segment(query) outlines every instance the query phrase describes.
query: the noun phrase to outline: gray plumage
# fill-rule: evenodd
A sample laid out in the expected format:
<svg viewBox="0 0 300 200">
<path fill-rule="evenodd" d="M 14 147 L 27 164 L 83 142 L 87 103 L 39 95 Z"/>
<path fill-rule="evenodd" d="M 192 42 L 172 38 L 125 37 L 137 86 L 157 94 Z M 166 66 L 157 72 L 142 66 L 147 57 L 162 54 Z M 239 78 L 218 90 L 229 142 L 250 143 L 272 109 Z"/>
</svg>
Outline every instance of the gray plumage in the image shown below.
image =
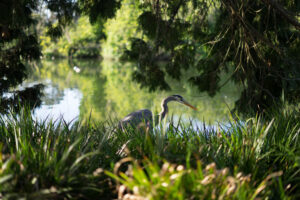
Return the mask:
<svg viewBox="0 0 300 200">
<path fill-rule="evenodd" d="M 141 126 L 145 126 L 151 128 L 153 127 L 153 115 L 151 111 L 147 109 L 143 109 L 131 113 L 129 114 L 121 120 L 120 119 L 118 127 L 124 131 L 125 129 L 126 128 L 130 126 L 134 128 Z M 162 110 L 158 115 L 154 117 L 155 123 L 155 125 L 162 121 L 168 112 L 168 105 L 167 107 L 168 102 L 172 101 L 176 101 L 180 103 L 184 104 L 196 110 L 196 108 L 191 105 L 185 100 L 184 100 L 182 96 L 178 95 L 172 95 L 162 100 L 161 106 Z"/>
</svg>

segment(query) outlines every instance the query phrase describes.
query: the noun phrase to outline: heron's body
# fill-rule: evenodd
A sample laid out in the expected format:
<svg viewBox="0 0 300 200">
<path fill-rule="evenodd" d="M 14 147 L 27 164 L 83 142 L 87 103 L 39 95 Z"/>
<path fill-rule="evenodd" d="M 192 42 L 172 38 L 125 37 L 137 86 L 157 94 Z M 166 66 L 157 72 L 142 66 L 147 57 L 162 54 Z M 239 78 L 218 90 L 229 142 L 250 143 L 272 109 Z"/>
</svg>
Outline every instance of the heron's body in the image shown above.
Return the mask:
<svg viewBox="0 0 300 200">
<path fill-rule="evenodd" d="M 148 126 L 152 126 L 152 124 L 153 116 L 151 111 L 147 109 L 141 109 L 143 110 L 138 110 L 131 113 L 126 116 L 121 120 L 120 120 L 119 124 L 119 128 L 122 129 L 129 126 L 133 127 L 137 127 L 138 126 L 142 123 L 144 123 Z"/>
<path fill-rule="evenodd" d="M 119 129 L 125 130 L 124 129 L 129 126 L 136 128 L 134 127 L 138 127 L 141 125 L 146 125 L 146 127 L 148 127 L 152 128 L 153 122 L 153 115 L 151 111 L 147 109 L 143 109 L 131 113 L 124 117 L 119 123 Z M 163 100 L 161 104 L 162 110 L 158 116 L 155 116 L 155 124 L 156 124 L 164 118 L 168 112 L 168 108 L 167 103 L 171 101 L 176 101 L 180 103 L 184 104 L 196 110 L 196 108 L 191 105 L 186 101 L 179 95 L 173 95 L 163 99 Z"/>
</svg>

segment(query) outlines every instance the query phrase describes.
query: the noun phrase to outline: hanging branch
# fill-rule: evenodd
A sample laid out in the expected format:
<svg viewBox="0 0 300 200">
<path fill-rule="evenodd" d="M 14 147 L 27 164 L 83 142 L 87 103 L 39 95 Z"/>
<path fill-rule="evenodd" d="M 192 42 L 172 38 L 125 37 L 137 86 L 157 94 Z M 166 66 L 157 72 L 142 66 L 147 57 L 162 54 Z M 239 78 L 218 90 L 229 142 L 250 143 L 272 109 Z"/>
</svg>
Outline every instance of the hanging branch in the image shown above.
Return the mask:
<svg viewBox="0 0 300 200">
<path fill-rule="evenodd" d="M 169 25 L 174 21 L 175 17 L 177 14 L 183 2 L 183 0 L 181 0 L 178 4 L 176 8 L 174 9 L 170 18 L 169 21 L 168 25 Z"/>
<path fill-rule="evenodd" d="M 286 10 L 274 0 L 263 0 L 263 1 L 271 6 L 281 14 L 282 16 L 283 17 L 291 24 L 297 29 L 300 30 L 300 24 L 298 20 L 297 20 L 292 16 L 291 16 L 290 12 Z"/>
<path fill-rule="evenodd" d="M 157 24 L 156 31 L 155 46 L 155 52 L 158 52 L 160 41 L 159 37 L 160 27 L 160 4 L 159 0 L 156 0 L 155 11 Z"/>
</svg>

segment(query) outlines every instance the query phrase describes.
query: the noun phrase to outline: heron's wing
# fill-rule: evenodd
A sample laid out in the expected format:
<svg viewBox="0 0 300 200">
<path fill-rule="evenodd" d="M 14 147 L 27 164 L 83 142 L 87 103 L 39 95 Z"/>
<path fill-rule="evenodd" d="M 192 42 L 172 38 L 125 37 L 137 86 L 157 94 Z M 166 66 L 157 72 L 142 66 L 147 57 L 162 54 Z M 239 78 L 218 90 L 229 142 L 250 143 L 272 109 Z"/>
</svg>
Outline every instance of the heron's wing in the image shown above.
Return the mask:
<svg viewBox="0 0 300 200">
<path fill-rule="evenodd" d="M 145 122 L 147 125 L 149 122 L 151 126 L 152 124 L 152 113 L 151 111 L 147 109 L 142 109 L 144 110 L 139 110 L 131 113 L 129 114 L 121 120 L 120 120 L 119 124 L 119 128 L 127 127 L 129 125 L 133 127 L 135 127 L 139 125 L 141 123 Z"/>
</svg>

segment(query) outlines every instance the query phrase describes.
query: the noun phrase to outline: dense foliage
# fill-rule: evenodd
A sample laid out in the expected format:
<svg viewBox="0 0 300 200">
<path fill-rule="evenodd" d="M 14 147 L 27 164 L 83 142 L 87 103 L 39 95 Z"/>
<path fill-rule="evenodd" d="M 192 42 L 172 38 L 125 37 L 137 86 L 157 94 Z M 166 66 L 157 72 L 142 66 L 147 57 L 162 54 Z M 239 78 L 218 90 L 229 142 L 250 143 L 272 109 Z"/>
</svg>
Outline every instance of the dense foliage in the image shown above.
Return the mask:
<svg viewBox="0 0 300 200">
<path fill-rule="evenodd" d="M 183 71 L 192 68 L 197 69 L 197 73 L 190 78 L 190 82 L 198 87 L 199 91 L 207 91 L 209 95 L 214 95 L 228 81 L 220 82 L 220 74 L 224 72 L 231 73 L 228 80 L 232 80 L 244 87 L 241 97 L 236 103 L 237 110 L 245 112 L 251 110 L 260 112 L 284 99 L 291 102 L 299 101 L 300 75 L 300 25 L 299 21 L 300 3 L 292 0 L 272 1 L 249 0 L 245 1 L 236 0 L 230 1 L 214 1 L 206 0 L 202 1 L 186 0 L 169 1 L 165 0 L 158 0 L 154 1 L 145 1 L 140 5 L 142 11 L 137 20 L 143 33 L 142 37 L 132 38 L 131 44 L 125 52 L 124 58 L 138 63 L 133 78 L 143 86 L 147 87 L 151 90 L 158 89 L 170 89 L 165 79 L 166 74 L 177 80 L 181 78 Z"/>
<path fill-rule="evenodd" d="M 3 96 L 11 87 L 15 87 L 23 81 L 26 76 L 26 69 L 24 63 L 21 61 L 38 59 L 41 54 L 39 50 L 39 46 L 36 34 L 32 26 L 37 22 L 31 17 L 32 9 L 37 9 L 38 5 L 35 1 L 28 2 L 26 3 L 23 1 L 16 5 L 13 1 L 8 0 L 0 2 L 0 14 L 1 12 L 0 20 L 0 113 L 6 110 L 11 103 L 13 107 L 18 107 L 18 102 L 27 99 L 34 99 L 42 94 L 40 93 L 41 85 L 37 85 L 32 88 L 28 88 L 23 91 L 16 92 L 9 95 Z"/>
<path fill-rule="evenodd" d="M 213 97 L 227 82 L 220 79 L 220 74 L 225 72 L 230 74 L 228 80 L 232 80 L 244 87 L 241 97 L 236 103 L 236 108 L 240 111 L 246 112 L 250 110 L 261 112 L 273 105 L 283 100 L 294 103 L 299 101 L 300 88 L 299 33 L 300 26 L 299 19 L 300 4 L 297 0 L 265 1 L 242 1 L 180 0 L 172 1 L 162 0 L 148 1 L 126 0 L 73 1 L 69 0 L 51 1 L 5 1 L 0 4 L 1 18 L 0 26 L 1 30 L 1 96 L 4 103 L 3 94 L 13 87 L 21 83 L 26 76 L 24 62 L 30 60 L 39 58 L 41 54 L 37 37 L 37 33 L 43 33 L 42 43 L 51 50 L 45 55 L 55 56 L 60 55 L 75 57 L 98 57 L 100 50 L 99 43 L 101 39 L 110 38 L 115 31 L 110 31 L 109 27 L 105 25 L 107 19 L 115 17 L 117 12 L 121 7 L 127 9 L 120 17 L 123 21 L 116 36 L 120 42 L 115 48 L 125 48 L 122 59 L 136 62 L 133 77 L 142 87 L 146 87 L 152 90 L 170 88 L 166 75 L 176 80 L 184 78 L 184 71 L 192 68 L 196 72 L 193 76 L 189 77 L 190 83 L 198 87 L 199 91 L 205 91 Z M 46 35 L 56 38 L 69 30 L 74 34 L 71 38 L 66 34 L 60 45 L 53 44 Z M 94 28 L 84 28 L 87 19 L 79 17 L 86 14 Z M 75 19 L 75 26 L 83 27 L 78 29 L 67 27 Z M 44 27 L 42 31 L 37 29 L 37 21 Z M 87 34 L 77 35 L 82 30 L 89 30 Z M 126 46 L 129 37 L 131 41 Z M 37 17 L 36 12 L 42 13 Z"/>
<path fill-rule="evenodd" d="M 215 130 L 201 129 L 196 130 L 193 125 L 175 124 L 155 128 L 154 132 L 130 129 L 124 132 L 115 129 L 113 123 L 108 122 L 93 124 L 74 123 L 72 125 L 60 120 L 54 122 L 34 120 L 28 111 L 24 110 L 18 115 L 12 113 L 6 117 L 2 117 L 0 121 L 0 197 L 4 199 L 16 199 L 20 198 L 35 199 L 115 199 L 118 195 L 120 199 L 221 199 L 298 199 L 300 195 L 299 191 L 300 163 L 299 114 L 291 109 L 272 113 L 273 119 L 267 122 L 260 118 L 251 118 L 242 123 L 232 119 L 230 125 L 219 127 Z"/>
<path fill-rule="evenodd" d="M 98 19 L 103 20 L 114 16 L 114 12 L 118 7 L 120 1 L 97 1 L 93 2 L 68 0 L 50 1 L 44 0 L 38 1 L 34 0 L 20 1 L 15 1 L 5 0 L 0 2 L 0 46 L 1 50 L 0 55 L 0 108 L 1 112 L 6 112 L 10 107 L 18 108 L 20 104 L 37 105 L 41 104 L 40 100 L 42 85 L 37 85 L 20 91 L 14 88 L 23 82 L 27 75 L 25 65 L 26 62 L 39 59 L 41 55 L 41 51 L 37 33 L 46 32 L 44 33 L 54 39 L 62 35 L 64 28 L 72 22 L 72 20 L 78 18 L 79 13 L 89 10 L 95 12 L 101 10 L 98 14 L 94 13 L 90 15 L 91 23 Z M 80 49 L 80 55 L 84 57 L 93 54 L 99 54 L 99 48 L 95 46 L 86 50 Z M 79 53 L 78 47 L 83 43 L 85 38 L 73 45 L 70 49 L 68 53 L 73 54 Z M 104 37 L 101 29 L 97 31 L 98 35 L 97 39 Z M 44 16 L 39 16 L 40 12 Z M 44 31 L 41 31 L 41 25 Z"/>
<path fill-rule="evenodd" d="M 64 32 L 63 36 L 55 40 L 51 39 L 51 36 L 47 35 L 46 31 L 42 30 L 39 38 L 41 42 L 40 44 L 42 48 L 43 55 L 46 59 L 67 58 L 71 59 L 74 58 L 99 58 L 101 50 L 100 41 L 104 36 L 99 33 L 100 26 L 99 24 L 91 25 L 87 17 L 80 17 L 75 20 L 72 24 L 64 28 Z"/>
</svg>

